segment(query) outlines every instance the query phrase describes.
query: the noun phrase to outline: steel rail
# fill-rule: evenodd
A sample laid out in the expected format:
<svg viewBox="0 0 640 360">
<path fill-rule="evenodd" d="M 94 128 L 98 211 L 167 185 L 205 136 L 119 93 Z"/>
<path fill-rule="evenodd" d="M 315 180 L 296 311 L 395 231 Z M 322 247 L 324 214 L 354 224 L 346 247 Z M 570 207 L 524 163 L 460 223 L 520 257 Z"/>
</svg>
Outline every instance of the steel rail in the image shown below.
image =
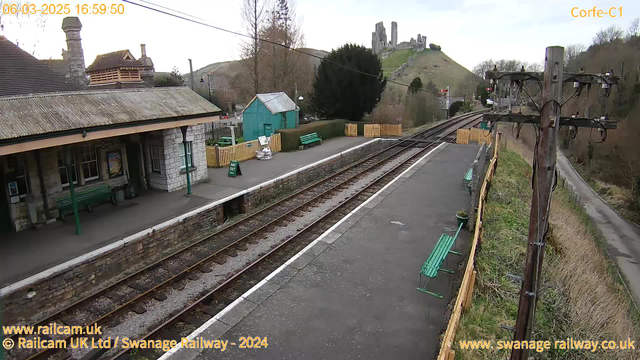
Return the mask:
<svg viewBox="0 0 640 360">
<path fill-rule="evenodd" d="M 145 340 L 155 336 L 174 323 L 178 321 L 189 312 L 196 309 L 199 305 L 208 300 L 214 295 L 225 289 L 233 282 L 284 247 L 290 244 L 308 231 L 314 226 L 325 220 L 335 213 L 346 206 L 350 202 L 371 188 L 375 186 L 385 178 L 391 175 L 400 168 L 416 161 L 428 150 L 440 143 L 438 142 L 458 129 L 456 127 L 437 139 L 434 143 L 430 144 L 418 152 L 378 177 L 369 184 L 351 195 L 336 207 L 309 224 L 290 238 L 284 241 L 256 260 L 246 267 L 229 278 L 212 290 L 191 303 L 191 304 L 137 340 Z M 127 349 L 119 352 L 109 358 L 109 360 L 115 360 L 128 353 L 131 349 Z M 105 349 L 102 353 L 106 352 L 110 349 Z M 476 119 L 470 120 L 475 121 Z"/>
</svg>

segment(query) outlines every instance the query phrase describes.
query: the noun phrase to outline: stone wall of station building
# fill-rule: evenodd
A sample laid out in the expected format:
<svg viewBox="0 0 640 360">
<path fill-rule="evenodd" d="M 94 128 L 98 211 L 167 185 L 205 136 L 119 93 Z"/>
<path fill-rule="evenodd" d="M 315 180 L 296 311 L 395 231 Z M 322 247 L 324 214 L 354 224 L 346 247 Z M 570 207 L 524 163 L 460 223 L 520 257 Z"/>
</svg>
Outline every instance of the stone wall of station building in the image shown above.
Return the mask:
<svg viewBox="0 0 640 360">
<path fill-rule="evenodd" d="M 164 147 L 166 186 L 164 190 L 173 191 L 187 187 L 186 174 L 185 169 L 182 168 L 182 162 L 180 155 L 183 148 L 183 138 L 181 130 L 177 128 L 162 131 L 163 143 Z M 190 167 L 191 185 L 204 181 L 208 178 L 204 125 L 200 125 L 190 126 L 187 131 L 186 140 L 191 143 L 193 163 L 193 167 Z"/>
</svg>

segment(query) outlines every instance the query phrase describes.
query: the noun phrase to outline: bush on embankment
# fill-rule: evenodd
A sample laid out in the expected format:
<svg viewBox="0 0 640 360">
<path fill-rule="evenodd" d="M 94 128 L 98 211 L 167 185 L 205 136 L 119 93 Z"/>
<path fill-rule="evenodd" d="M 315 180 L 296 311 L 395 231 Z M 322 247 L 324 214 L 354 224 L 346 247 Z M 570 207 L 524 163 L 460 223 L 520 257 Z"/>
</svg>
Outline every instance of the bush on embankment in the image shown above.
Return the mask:
<svg viewBox="0 0 640 360">
<path fill-rule="evenodd" d="M 534 350 L 529 354 L 537 359 L 637 359 L 637 350 L 563 350 L 554 349 L 554 341 L 570 338 L 577 340 L 613 340 L 617 342 L 639 338 L 638 316 L 611 262 L 604 252 L 601 239 L 586 214 L 572 201 L 568 191 L 559 185 L 554 192 L 547 245 L 545 249 L 542 279 L 541 296 L 537 304 L 535 324 L 532 340 L 551 341 L 551 349 L 539 353 Z M 476 259 L 477 276 L 471 308 L 463 314 L 454 344 L 457 359 L 507 359 L 511 351 L 495 349 L 498 340 L 512 340 L 512 332 L 501 329 L 500 325 L 514 325 L 517 312 L 520 284 L 509 280 L 508 274 L 522 275 L 527 240 L 531 195 L 531 167 L 516 152 L 504 150 L 500 153 L 497 170 L 488 196 L 483 219 L 483 237 Z M 491 350 L 461 350 L 459 340 L 491 340 L 494 346 Z"/>
<path fill-rule="evenodd" d="M 324 140 L 334 137 L 340 136 L 344 136 L 345 132 L 345 120 L 325 120 L 323 121 L 316 121 L 309 124 L 304 124 L 295 129 L 282 129 L 277 132 L 281 134 L 282 147 L 282 151 L 290 151 L 297 150 L 300 145 L 300 137 L 315 132 Z"/>
</svg>

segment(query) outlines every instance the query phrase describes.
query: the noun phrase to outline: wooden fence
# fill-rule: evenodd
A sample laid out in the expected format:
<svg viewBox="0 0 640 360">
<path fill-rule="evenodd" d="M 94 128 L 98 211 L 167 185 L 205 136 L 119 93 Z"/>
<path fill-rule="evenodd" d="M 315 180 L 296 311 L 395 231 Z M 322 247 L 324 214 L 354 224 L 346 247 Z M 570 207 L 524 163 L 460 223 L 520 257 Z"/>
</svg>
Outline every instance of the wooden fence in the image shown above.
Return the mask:
<svg viewBox="0 0 640 360">
<path fill-rule="evenodd" d="M 470 129 L 459 129 L 458 128 L 456 138 L 457 136 L 456 143 L 461 144 L 467 144 L 471 141 L 475 141 L 481 144 L 485 143 L 489 143 L 492 141 L 490 131 L 477 128 L 472 128 Z"/>
<path fill-rule="evenodd" d="M 380 124 L 365 124 L 364 127 L 364 136 L 367 137 L 380 137 L 380 134 L 381 128 Z"/>
<path fill-rule="evenodd" d="M 353 137 L 357 137 L 358 132 L 357 129 L 357 124 L 356 124 L 349 123 L 345 124 L 345 136 Z"/>
<path fill-rule="evenodd" d="M 229 165 L 232 160 L 241 161 L 245 161 L 255 157 L 255 152 L 261 149 L 258 140 L 254 140 L 230 146 L 224 147 L 206 146 L 207 164 L 208 167 L 223 167 Z M 277 133 L 271 135 L 269 146 L 273 153 L 281 151 L 281 135 Z"/>
<path fill-rule="evenodd" d="M 402 136 L 402 124 L 364 124 L 364 136 L 367 137 L 393 136 Z"/>
<path fill-rule="evenodd" d="M 477 214 L 475 225 L 474 236 L 471 244 L 471 248 L 465 272 L 445 334 L 443 338 L 437 360 L 451 360 L 455 358 L 455 353 L 452 349 L 453 342 L 460 319 L 463 310 L 467 310 L 471 307 L 473 290 L 476 276 L 476 271 L 474 267 L 475 258 L 477 247 L 482 238 L 482 217 L 486 200 L 488 183 L 490 183 L 495 172 L 498 153 L 498 147 L 499 141 L 496 141 L 493 151 L 493 155 L 483 182 L 479 195 Z"/>
<path fill-rule="evenodd" d="M 456 139 L 456 143 L 459 144 L 468 144 L 469 140 L 469 130 L 467 129 L 459 129 L 457 130 Z"/>
</svg>

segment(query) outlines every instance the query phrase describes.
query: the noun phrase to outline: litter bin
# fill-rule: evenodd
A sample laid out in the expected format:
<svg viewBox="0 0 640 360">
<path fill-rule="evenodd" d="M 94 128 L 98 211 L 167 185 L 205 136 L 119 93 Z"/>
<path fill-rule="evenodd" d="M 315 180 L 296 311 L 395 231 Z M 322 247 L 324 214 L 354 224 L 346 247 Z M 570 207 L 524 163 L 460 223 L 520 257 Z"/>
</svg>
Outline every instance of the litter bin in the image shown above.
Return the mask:
<svg viewBox="0 0 640 360">
<path fill-rule="evenodd" d="M 33 194 L 27 194 L 25 197 L 25 201 L 27 204 L 28 211 L 31 223 L 35 225 L 37 222 L 37 207 L 35 203 L 35 199 Z"/>
<path fill-rule="evenodd" d="M 118 204 L 124 202 L 125 197 L 125 193 L 124 189 L 120 188 L 119 187 L 116 191 L 116 197 L 115 195 L 116 203 Z"/>
</svg>

